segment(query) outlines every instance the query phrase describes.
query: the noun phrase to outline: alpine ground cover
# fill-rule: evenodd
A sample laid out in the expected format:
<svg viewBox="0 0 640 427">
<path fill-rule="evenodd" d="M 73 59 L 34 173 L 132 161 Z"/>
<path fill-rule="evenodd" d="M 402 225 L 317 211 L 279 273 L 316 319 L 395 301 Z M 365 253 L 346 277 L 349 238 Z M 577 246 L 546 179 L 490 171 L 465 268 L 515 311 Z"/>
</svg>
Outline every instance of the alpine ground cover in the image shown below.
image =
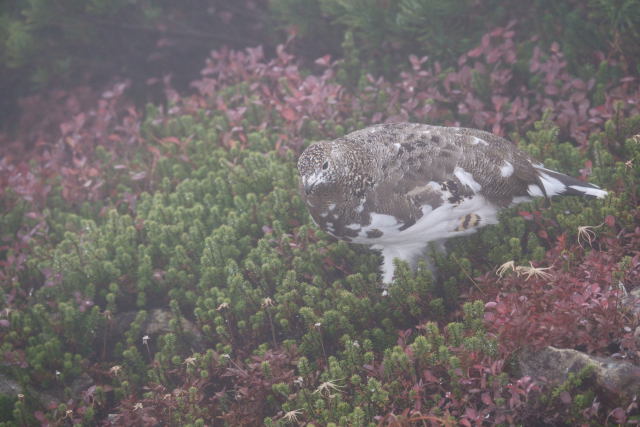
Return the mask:
<svg viewBox="0 0 640 427">
<path fill-rule="evenodd" d="M 640 271 L 640 219 L 638 185 L 640 177 L 640 95 L 637 76 L 620 75 L 620 64 L 603 60 L 597 73 L 585 80 L 570 73 L 558 45 L 519 49 L 515 24 L 493 29 L 451 69 L 434 60 L 412 56 L 397 82 L 361 73 L 355 90 L 340 83 L 349 61 L 320 57 L 311 71 L 301 68 L 284 45 L 268 60 L 260 48 L 212 51 L 191 95 L 180 95 L 166 82 L 167 106 L 149 105 L 143 112 L 128 101 L 125 81 L 97 94 L 85 88 L 25 100 L 24 131 L 15 139 L 6 138 L 0 167 L 1 193 L 0 277 L 3 294 L 0 327 L 3 381 L 15 383 L 21 392 L 1 394 L 1 421 L 6 425 L 220 425 L 264 424 L 369 425 L 597 424 L 636 422 L 636 400 L 614 401 L 596 391 L 589 371 L 581 372 L 557 387 L 520 374 L 516 361 L 521 350 L 552 345 L 638 362 L 637 313 L 624 305 L 625 295 L 638 286 Z M 335 137 L 374 122 L 404 120 L 483 128 L 512 138 L 547 166 L 584 177 L 612 191 L 605 201 L 566 199 L 520 205 L 503 214 L 501 224 L 449 245 L 449 255 L 437 257 L 439 277 L 436 281 L 424 266 L 413 273 L 403 264 L 388 297 L 380 295 L 377 254 L 333 240 L 312 225 L 297 192 L 295 159 L 309 141 Z M 39 111 L 55 111 L 55 118 L 41 120 Z"/>
</svg>

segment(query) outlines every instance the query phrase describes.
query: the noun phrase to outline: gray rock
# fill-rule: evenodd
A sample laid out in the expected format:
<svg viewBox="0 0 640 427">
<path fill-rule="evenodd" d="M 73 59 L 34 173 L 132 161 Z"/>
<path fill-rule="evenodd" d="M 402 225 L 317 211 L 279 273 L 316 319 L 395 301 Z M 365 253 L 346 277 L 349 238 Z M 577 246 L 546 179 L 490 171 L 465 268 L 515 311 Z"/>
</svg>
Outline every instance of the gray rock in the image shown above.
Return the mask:
<svg viewBox="0 0 640 427">
<path fill-rule="evenodd" d="M 149 312 L 147 320 L 143 329 L 147 335 L 153 335 L 172 332 L 171 328 L 169 326 L 169 322 L 173 317 L 172 311 L 160 309 L 154 309 Z M 183 317 L 181 317 L 181 328 L 187 333 L 192 335 L 196 338 L 201 338 L 201 334 L 197 327 L 191 322 Z"/>
<path fill-rule="evenodd" d="M 531 377 L 535 380 L 543 380 L 552 385 L 558 385 L 567 380 L 569 373 L 577 373 L 589 365 L 593 368 L 595 384 L 605 394 L 617 399 L 630 399 L 640 392 L 640 367 L 634 365 L 630 362 L 601 357 L 591 356 L 576 350 L 568 349 L 560 349 L 549 346 L 541 350 L 523 352 L 520 357 L 519 362 L 522 375 Z"/>
<path fill-rule="evenodd" d="M 627 291 L 625 285 L 621 282 L 619 282 L 619 287 L 623 292 L 624 297 L 622 298 L 621 311 L 624 314 L 634 321 L 640 320 L 640 287 L 637 287 L 628 292 Z M 634 331 L 634 337 L 636 344 L 640 345 L 640 326 L 637 326 Z"/>
<path fill-rule="evenodd" d="M 49 389 L 39 390 L 35 388 L 30 389 L 33 396 L 44 406 L 46 406 L 52 402 L 58 404 L 66 401 L 70 397 L 78 399 L 81 398 L 82 393 L 95 384 L 93 378 L 85 373 L 83 373 L 77 377 L 66 387 L 62 385 L 57 385 Z M 66 395 L 65 390 L 68 387 L 69 396 Z"/>
<path fill-rule="evenodd" d="M 640 316 L 640 287 L 635 288 L 628 292 L 627 292 L 624 284 L 621 281 L 618 286 L 623 292 L 624 297 L 622 299 L 622 310 L 627 313 L 636 316 Z"/>
<path fill-rule="evenodd" d="M 0 374 L 0 395 L 4 395 L 17 397 L 18 394 L 25 393 L 19 383 L 12 379 L 4 375 Z"/>
<path fill-rule="evenodd" d="M 170 310 L 164 309 L 153 309 L 148 312 L 147 318 L 142 326 L 142 335 L 146 335 L 150 337 L 156 337 L 173 331 L 169 324 L 170 320 L 174 318 L 173 314 Z M 110 332 L 109 340 L 117 341 L 129 329 L 130 325 L 135 319 L 137 315 L 138 311 L 122 312 L 116 315 L 113 322 L 115 326 Z M 182 316 L 180 319 L 182 329 L 189 344 L 193 350 L 199 352 L 204 350 L 204 346 L 202 334 L 195 324 Z"/>
<path fill-rule="evenodd" d="M 17 381 L 0 374 L 0 394 L 17 397 L 20 394 L 28 395 L 37 402 L 35 406 L 40 406 L 44 407 L 53 401 L 56 405 L 67 400 L 65 393 L 65 386 L 59 385 L 46 389 L 39 389 L 36 387 L 29 386 L 25 390 Z M 82 393 L 90 387 L 94 385 L 94 380 L 88 374 L 84 373 L 72 381 L 68 386 L 71 397 L 80 398 Z"/>
</svg>

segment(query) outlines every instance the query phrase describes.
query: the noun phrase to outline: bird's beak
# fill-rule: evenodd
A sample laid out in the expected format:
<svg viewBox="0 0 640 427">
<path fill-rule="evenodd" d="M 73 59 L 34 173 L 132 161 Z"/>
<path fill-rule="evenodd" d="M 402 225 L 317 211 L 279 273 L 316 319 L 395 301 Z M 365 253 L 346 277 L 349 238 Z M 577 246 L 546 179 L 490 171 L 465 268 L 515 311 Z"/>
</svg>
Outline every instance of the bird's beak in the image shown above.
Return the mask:
<svg viewBox="0 0 640 427">
<path fill-rule="evenodd" d="M 313 183 L 305 182 L 303 186 L 304 188 L 305 194 L 308 195 L 310 194 L 312 190 L 315 185 L 315 183 Z"/>
</svg>

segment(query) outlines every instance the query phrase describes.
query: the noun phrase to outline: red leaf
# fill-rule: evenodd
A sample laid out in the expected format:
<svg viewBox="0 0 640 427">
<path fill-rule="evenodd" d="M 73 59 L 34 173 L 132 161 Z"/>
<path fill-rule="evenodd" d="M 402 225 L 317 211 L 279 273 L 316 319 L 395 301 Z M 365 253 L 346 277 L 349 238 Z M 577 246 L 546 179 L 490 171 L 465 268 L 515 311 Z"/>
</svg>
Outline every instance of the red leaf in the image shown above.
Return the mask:
<svg viewBox="0 0 640 427">
<path fill-rule="evenodd" d="M 145 178 L 147 174 L 145 171 L 140 171 L 142 172 L 135 173 L 131 175 L 131 179 L 134 181 L 138 181 L 143 179 Z"/>
<path fill-rule="evenodd" d="M 483 50 L 481 46 L 478 47 L 468 52 L 468 56 L 473 58 L 478 57 L 481 55 Z"/>
<path fill-rule="evenodd" d="M 518 214 L 524 218 L 526 220 L 532 220 L 533 218 L 533 214 L 527 211 L 519 211 Z"/>
<path fill-rule="evenodd" d="M 440 379 L 435 376 L 434 376 L 430 370 L 424 370 L 423 373 L 423 377 L 425 380 L 425 381 L 433 383 L 439 383 Z"/>
<path fill-rule="evenodd" d="M 545 93 L 549 95 L 556 95 L 560 92 L 559 91 L 558 87 L 553 84 L 548 84 L 550 85 L 545 86 Z"/>
<path fill-rule="evenodd" d="M 614 227 L 616 222 L 615 217 L 612 215 L 607 215 L 604 222 L 605 222 L 607 226 L 612 227 Z"/>
<path fill-rule="evenodd" d="M 623 408 L 619 407 L 611 411 L 610 416 L 614 418 L 617 423 L 622 423 L 626 422 L 626 414 Z"/>
<path fill-rule="evenodd" d="M 485 48 L 489 47 L 491 39 L 491 36 L 497 36 L 501 30 L 502 29 L 498 28 L 491 33 L 491 35 L 487 34 L 484 35 L 481 40 L 481 45 L 484 49 Z"/>
<path fill-rule="evenodd" d="M 163 142 L 173 143 L 177 145 L 180 145 L 181 141 L 176 137 L 170 136 L 171 137 L 166 137 L 161 140 Z"/>
<path fill-rule="evenodd" d="M 288 107 L 284 107 L 281 113 L 282 117 L 289 121 L 294 121 L 298 119 L 298 116 L 296 112 L 292 109 Z"/>
<path fill-rule="evenodd" d="M 147 145 L 146 147 L 148 151 L 152 153 L 155 157 L 160 157 L 161 155 L 161 154 L 160 150 L 156 147 Z"/>
<path fill-rule="evenodd" d="M 470 407 L 467 407 L 465 411 L 465 416 L 469 418 L 473 419 L 477 418 L 477 414 L 476 410 Z"/>
<path fill-rule="evenodd" d="M 481 399 L 484 404 L 488 406 L 493 406 L 494 404 L 492 399 L 490 395 L 486 392 L 481 395 Z"/>
<path fill-rule="evenodd" d="M 331 56 L 329 54 L 322 56 L 322 57 L 315 60 L 315 64 L 322 66 L 329 66 L 331 61 Z"/>
<path fill-rule="evenodd" d="M 500 314 L 504 314 L 508 313 L 508 309 L 505 303 L 499 302 L 496 307 L 496 311 Z"/>
</svg>

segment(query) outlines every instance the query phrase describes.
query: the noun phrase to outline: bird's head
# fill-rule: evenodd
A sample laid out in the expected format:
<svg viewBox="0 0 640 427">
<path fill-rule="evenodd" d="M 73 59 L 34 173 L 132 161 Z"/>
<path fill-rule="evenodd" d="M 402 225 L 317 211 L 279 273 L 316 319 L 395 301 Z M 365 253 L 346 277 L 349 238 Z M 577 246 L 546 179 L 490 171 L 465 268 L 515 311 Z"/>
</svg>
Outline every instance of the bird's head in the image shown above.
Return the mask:
<svg viewBox="0 0 640 427">
<path fill-rule="evenodd" d="M 340 138 L 332 141 L 322 141 L 311 144 L 301 155 L 298 161 L 298 169 L 300 177 L 300 190 L 303 197 L 310 206 L 319 210 L 332 205 L 338 206 L 338 209 L 347 209 L 353 205 L 359 204 L 366 191 L 372 184 L 374 180 L 372 176 L 375 168 L 367 152 L 361 144 L 345 138 Z"/>
<path fill-rule="evenodd" d="M 307 198 L 312 198 L 326 196 L 334 190 L 339 181 L 340 175 L 340 170 L 338 166 L 341 162 L 331 141 L 320 141 L 312 144 L 303 152 L 298 161 L 298 167 L 301 183 L 301 190 Z"/>
</svg>

